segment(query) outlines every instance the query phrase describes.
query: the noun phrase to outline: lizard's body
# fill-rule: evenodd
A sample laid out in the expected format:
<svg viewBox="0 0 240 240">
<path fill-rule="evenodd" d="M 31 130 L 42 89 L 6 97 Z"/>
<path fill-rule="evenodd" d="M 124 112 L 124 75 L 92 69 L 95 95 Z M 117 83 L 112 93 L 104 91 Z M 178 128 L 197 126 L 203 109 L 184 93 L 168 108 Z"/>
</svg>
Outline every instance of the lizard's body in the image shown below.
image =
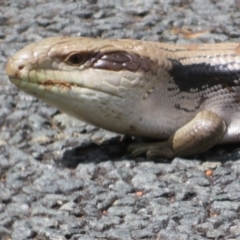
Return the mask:
<svg viewBox="0 0 240 240">
<path fill-rule="evenodd" d="M 147 144 L 132 146 L 133 155 L 146 152 L 150 155 L 159 155 L 171 158 L 177 155 L 188 155 L 204 151 L 218 143 L 240 142 L 240 45 L 236 43 L 189 45 L 182 46 L 133 40 L 103 40 L 99 39 L 58 37 L 47 39 L 35 44 L 30 45 L 16 53 L 9 61 L 6 68 L 6 72 L 12 82 L 21 89 L 45 101 L 78 118 L 95 125 L 112 131 L 130 135 L 168 140 L 162 143 Z"/>
</svg>

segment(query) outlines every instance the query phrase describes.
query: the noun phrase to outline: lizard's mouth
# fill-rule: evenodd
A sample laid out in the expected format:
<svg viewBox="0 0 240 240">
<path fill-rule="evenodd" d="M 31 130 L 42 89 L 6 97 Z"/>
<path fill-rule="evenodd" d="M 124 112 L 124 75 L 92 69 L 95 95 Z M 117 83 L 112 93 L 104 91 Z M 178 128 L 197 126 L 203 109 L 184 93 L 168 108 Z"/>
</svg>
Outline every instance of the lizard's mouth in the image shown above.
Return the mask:
<svg viewBox="0 0 240 240">
<path fill-rule="evenodd" d="M 101 81 L 96 77 L 103 76 L 99 78 L 101 79 L 104 75 L 108 76 L 109 72 L 105 70 L 89 68 L 85 69 L 72 69 L 71 67 L 67 70 L 61 70 L 57 68 L 50 69 L 50 68 L 41 69 L 41 65 L 37 70 L 37 64 L 32 64 L 23 58 L 19 59 L 13 57 L 9 59 L 9 60 L 6 66 L 6 73 L 9 77 L 10 81 L 20 89 L 36 97 L 40 98 L 44 100 L 44 95 L 51 93 L 59 96 L 63 95 L 67 98 L 77 92 L 78 96 L 80 91 L 84 91 L 85 95 L 88 91 L 91 96 L 93 93 L 98 94 L 102 93 L 103 94 L 121 98 L 121 96 L 119 93 L 119 87 L 115 86 L 110 83 L 106 81 Z M 37 62 L 36 60 L 32 61 L 33 62 Z"/>
</svg>

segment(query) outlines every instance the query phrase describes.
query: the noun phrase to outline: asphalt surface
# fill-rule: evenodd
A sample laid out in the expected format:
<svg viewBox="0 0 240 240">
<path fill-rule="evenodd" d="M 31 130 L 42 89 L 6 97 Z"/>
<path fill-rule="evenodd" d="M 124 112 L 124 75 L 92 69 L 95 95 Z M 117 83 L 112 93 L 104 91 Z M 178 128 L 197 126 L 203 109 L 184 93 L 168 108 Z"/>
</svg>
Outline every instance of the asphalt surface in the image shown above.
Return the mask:
<svg viewBox="0 0 240 240">
<path fill-rule="evenodd" d="M 238 42 L 240 37 L 240 1 L 228 0 L 144 0 L 127 1 L 91 0 L 74 1 L 68 0 L 1 0 L 0 5 L 0 180 L 0 240 L 17 240 L 28 239 L 43 240 L 47 239 L 56 240 L 82 240 L 105 239 L 111 240 L 164 239 L 178 240 L 227 239 L 240 239 L 240 152 L 239 145 L 229 146 L 219 146 L 203 154 L 186 159 L 176 158 L 170 162 L 162 158 L 148 159 L 142 157 L 132 158 L 127 155 L 126 146 L 132 140 L 73 119 L 40 101 L 19 91 L 10 83 L 5 74 L 4 67 L 9 56 L 25 45 L 47 37 L 59 35 L 111 38 L 127 38 L 176 43 L 210 43 L 231 41 Z"/>
</svg>

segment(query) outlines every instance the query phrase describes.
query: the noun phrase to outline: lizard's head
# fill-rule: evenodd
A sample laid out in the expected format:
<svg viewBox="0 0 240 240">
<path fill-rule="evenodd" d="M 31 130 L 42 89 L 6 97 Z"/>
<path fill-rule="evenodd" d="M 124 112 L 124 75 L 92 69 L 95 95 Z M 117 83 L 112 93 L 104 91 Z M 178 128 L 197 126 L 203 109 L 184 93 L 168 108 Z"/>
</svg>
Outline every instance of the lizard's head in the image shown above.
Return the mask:
<svg viewBox="0 0 240 240">
<path fill-rule="evenodd" d="M 134 111 L 134 104 L 145 98 L 152 89 L 156 83 L 156 79 L 144 80 L 154 71 L 152 61 L 147 57 L 141 56 L 138 52 L 138 47 L 132 45 L 131 40 L 106 40 L 86 38 L 71 37 L 53 37 L 27 46 L 19 51 L 10 58 L 6 66 L 6 73 L 9 77 L 12 83 L 22 90 L 76 117 L 96 125 L 107 128 L 109 126 L 102 126 L 106 123 L 106 118 L 110 117 L 113 121 L 122 117 L 123 107 L 127 115 Z"/>
</svg>

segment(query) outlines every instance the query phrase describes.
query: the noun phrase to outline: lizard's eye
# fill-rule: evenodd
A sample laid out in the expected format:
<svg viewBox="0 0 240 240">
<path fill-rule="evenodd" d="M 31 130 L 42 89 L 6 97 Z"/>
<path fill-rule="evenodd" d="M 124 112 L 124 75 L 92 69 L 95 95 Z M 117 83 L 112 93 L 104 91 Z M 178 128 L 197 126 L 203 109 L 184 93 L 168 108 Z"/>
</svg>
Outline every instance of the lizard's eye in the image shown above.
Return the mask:
<svg viewBox="0 0 240 240">
<path fill-rule="evenodd" d="M 65 59 L 65 62 L 70 65 L 78 66 L 86 62 L 87 60 L 87 54 L 85 53 L 75 53 L 69 56 Z"/>
</svg>

